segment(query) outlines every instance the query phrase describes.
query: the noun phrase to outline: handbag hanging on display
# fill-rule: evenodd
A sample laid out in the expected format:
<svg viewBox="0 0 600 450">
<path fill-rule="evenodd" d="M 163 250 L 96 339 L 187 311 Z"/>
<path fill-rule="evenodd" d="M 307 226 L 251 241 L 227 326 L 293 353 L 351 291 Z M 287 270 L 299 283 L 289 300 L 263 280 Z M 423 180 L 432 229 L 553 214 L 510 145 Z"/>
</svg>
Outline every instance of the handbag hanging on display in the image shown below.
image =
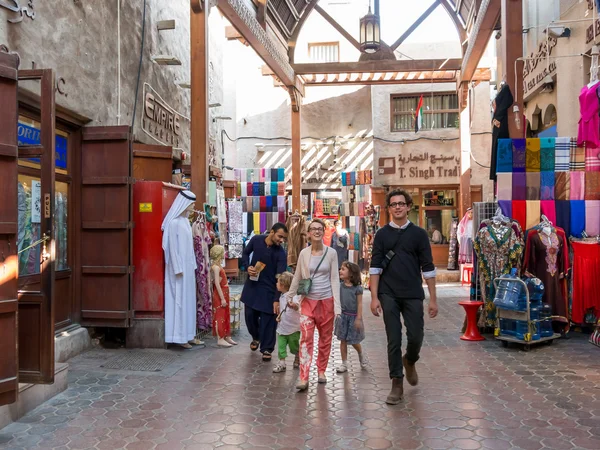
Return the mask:
<svg viewBox="0 0 600 450">
<path fill-rule="evenodd" d="M 314 277 L 325 257 L 328 251 L 328 247 L 325 247 L 325 251 L 316 269 L 315 268 L 315 273 L 309 278 L 300 280 L 298 284 L 297 294 L 302 295 L 307 295 L 310 291 L 312 285 L 312 281 Z"/>
</svg>

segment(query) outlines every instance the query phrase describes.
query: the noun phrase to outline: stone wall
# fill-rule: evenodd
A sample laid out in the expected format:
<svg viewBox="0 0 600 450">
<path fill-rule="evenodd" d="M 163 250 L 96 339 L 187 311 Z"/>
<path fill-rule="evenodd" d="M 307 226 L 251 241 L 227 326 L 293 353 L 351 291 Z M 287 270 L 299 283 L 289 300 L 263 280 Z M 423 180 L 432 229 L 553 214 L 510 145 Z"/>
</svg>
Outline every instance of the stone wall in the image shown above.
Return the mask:
<svg viewBox="0 0 600 450">
<path fill-rule="evenodd" d="M 141 41 L 143 0 L 120 1 L 120 48 L 121 52 L 120 97 L 118 91 L 119 78 L 118 67 L 118 0 L 54 0 L 50 2 L 34 1 L 35 19 L 24 17 L 21 23 L 8 23 L 18 15 L 0 6 L 0 43 L 19 54 L 21 59 L 21 68 L 50 68 L 55 70 L 56 77 L 65 79 L 61 89 L 65 94 L 56 93 L 57 104 L 88 118 L 91 125 L 103 126 L 132 123 Z M 178 85 L 190 81 L 190 11 L 188 2 L 165 2 L 158 0 L 147 0 L 146 7 L 145 38 L 134 131 L 135 139 L 150 144 L 157 143 L 141 129 L 144 102 L 143 93 L 144 83 L 148 83 L 168 105 L 185 117 L 190 117 L 190 91 Z M 214 7 L 210 16 L 210 51 L 214 72 L 211 78 L 214 84 L 212 92 L 216 102 L 223 96 L 222 77 L 222 50 L 225 40 L 222 19 Z M 153 62 L 151 58 L 158 55 L 167 55 L 177 57 L 183 64 L 176 66 L 162 66 Z M 189 119 L 182 119 L 180 146 L 189 153 Z M 177 25 L 174 30 L 157 31 L 157 21 L 174 19 Z M 21 84 L 26 89 L 36 92 L 36 85 L 30 82 Z"/>
</svg>

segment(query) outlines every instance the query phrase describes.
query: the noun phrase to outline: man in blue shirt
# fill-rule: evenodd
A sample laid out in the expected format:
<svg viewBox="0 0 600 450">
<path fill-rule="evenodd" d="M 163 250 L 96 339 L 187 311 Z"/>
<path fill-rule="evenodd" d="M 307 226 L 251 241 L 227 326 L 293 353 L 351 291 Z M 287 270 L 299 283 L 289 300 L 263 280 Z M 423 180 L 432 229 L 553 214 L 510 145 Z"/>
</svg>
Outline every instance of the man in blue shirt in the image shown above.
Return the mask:
<svg viewBox="0 0 600 450">
<path fill-rule="evenodd" d="M 281 244 L 287 239 L 288 229 L 283 223 L 276 223 L 271 229 L 268 235 L 258 235 L 253 237 L 245 248 L 242 257 L 242 266 L 247 267 L 249 277 L 258 277 L 258 281 L 254 281 L 249 278 L 244 285 L 241 300 L 245 305 L 245 319 L 247 328 L 253 339 L 250 347 L 253 352 L 260 347 L 263 361 L 270 361 L 276 342 L 276 312 L 275 305 L 279 305 L 279 294 L 276 289 L 277 275 L 286 271 L 287 267 L 287 255 Z M 259 261 L 266 266 L 258 274 L 255 267 Z"/>
</svg>

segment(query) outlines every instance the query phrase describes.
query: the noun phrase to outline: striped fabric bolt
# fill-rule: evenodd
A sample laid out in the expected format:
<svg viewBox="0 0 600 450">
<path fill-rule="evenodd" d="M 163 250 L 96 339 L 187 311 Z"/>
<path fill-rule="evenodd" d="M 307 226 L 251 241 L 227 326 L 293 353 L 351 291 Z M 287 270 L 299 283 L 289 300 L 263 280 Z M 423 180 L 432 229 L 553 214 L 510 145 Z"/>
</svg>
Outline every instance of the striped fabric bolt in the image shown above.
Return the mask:
<svg viewBox="0 0 600 450">
<path fill-rule="evenodd" d="M 557 137 L 555 143 L 555 171 L 560 172 L 568 172 L 570 169 L 570 148 L 571 138 L 565 137 Z"/>
</svg>

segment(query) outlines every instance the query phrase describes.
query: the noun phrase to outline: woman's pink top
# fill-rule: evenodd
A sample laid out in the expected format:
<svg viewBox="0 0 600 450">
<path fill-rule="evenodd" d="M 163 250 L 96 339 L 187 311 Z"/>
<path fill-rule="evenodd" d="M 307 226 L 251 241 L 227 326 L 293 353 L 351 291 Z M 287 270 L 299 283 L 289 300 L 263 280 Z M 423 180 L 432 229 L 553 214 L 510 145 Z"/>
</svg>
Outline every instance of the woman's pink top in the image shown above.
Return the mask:
<svg viewBox="0 0 600 450">
<path fill-rule="evenodd" d="M 598 86 L 596 82 L 592 87 L 584 86 L 581 90 L 579 98 L 580 106 L 580 116 L 578 132 L 578 138 L 577 142 L 580 147 L 585 144 L 591 147 L 600 147 L 600 122 L 599 113 L 600 105 L 597 92 Z"/>
</svg>

